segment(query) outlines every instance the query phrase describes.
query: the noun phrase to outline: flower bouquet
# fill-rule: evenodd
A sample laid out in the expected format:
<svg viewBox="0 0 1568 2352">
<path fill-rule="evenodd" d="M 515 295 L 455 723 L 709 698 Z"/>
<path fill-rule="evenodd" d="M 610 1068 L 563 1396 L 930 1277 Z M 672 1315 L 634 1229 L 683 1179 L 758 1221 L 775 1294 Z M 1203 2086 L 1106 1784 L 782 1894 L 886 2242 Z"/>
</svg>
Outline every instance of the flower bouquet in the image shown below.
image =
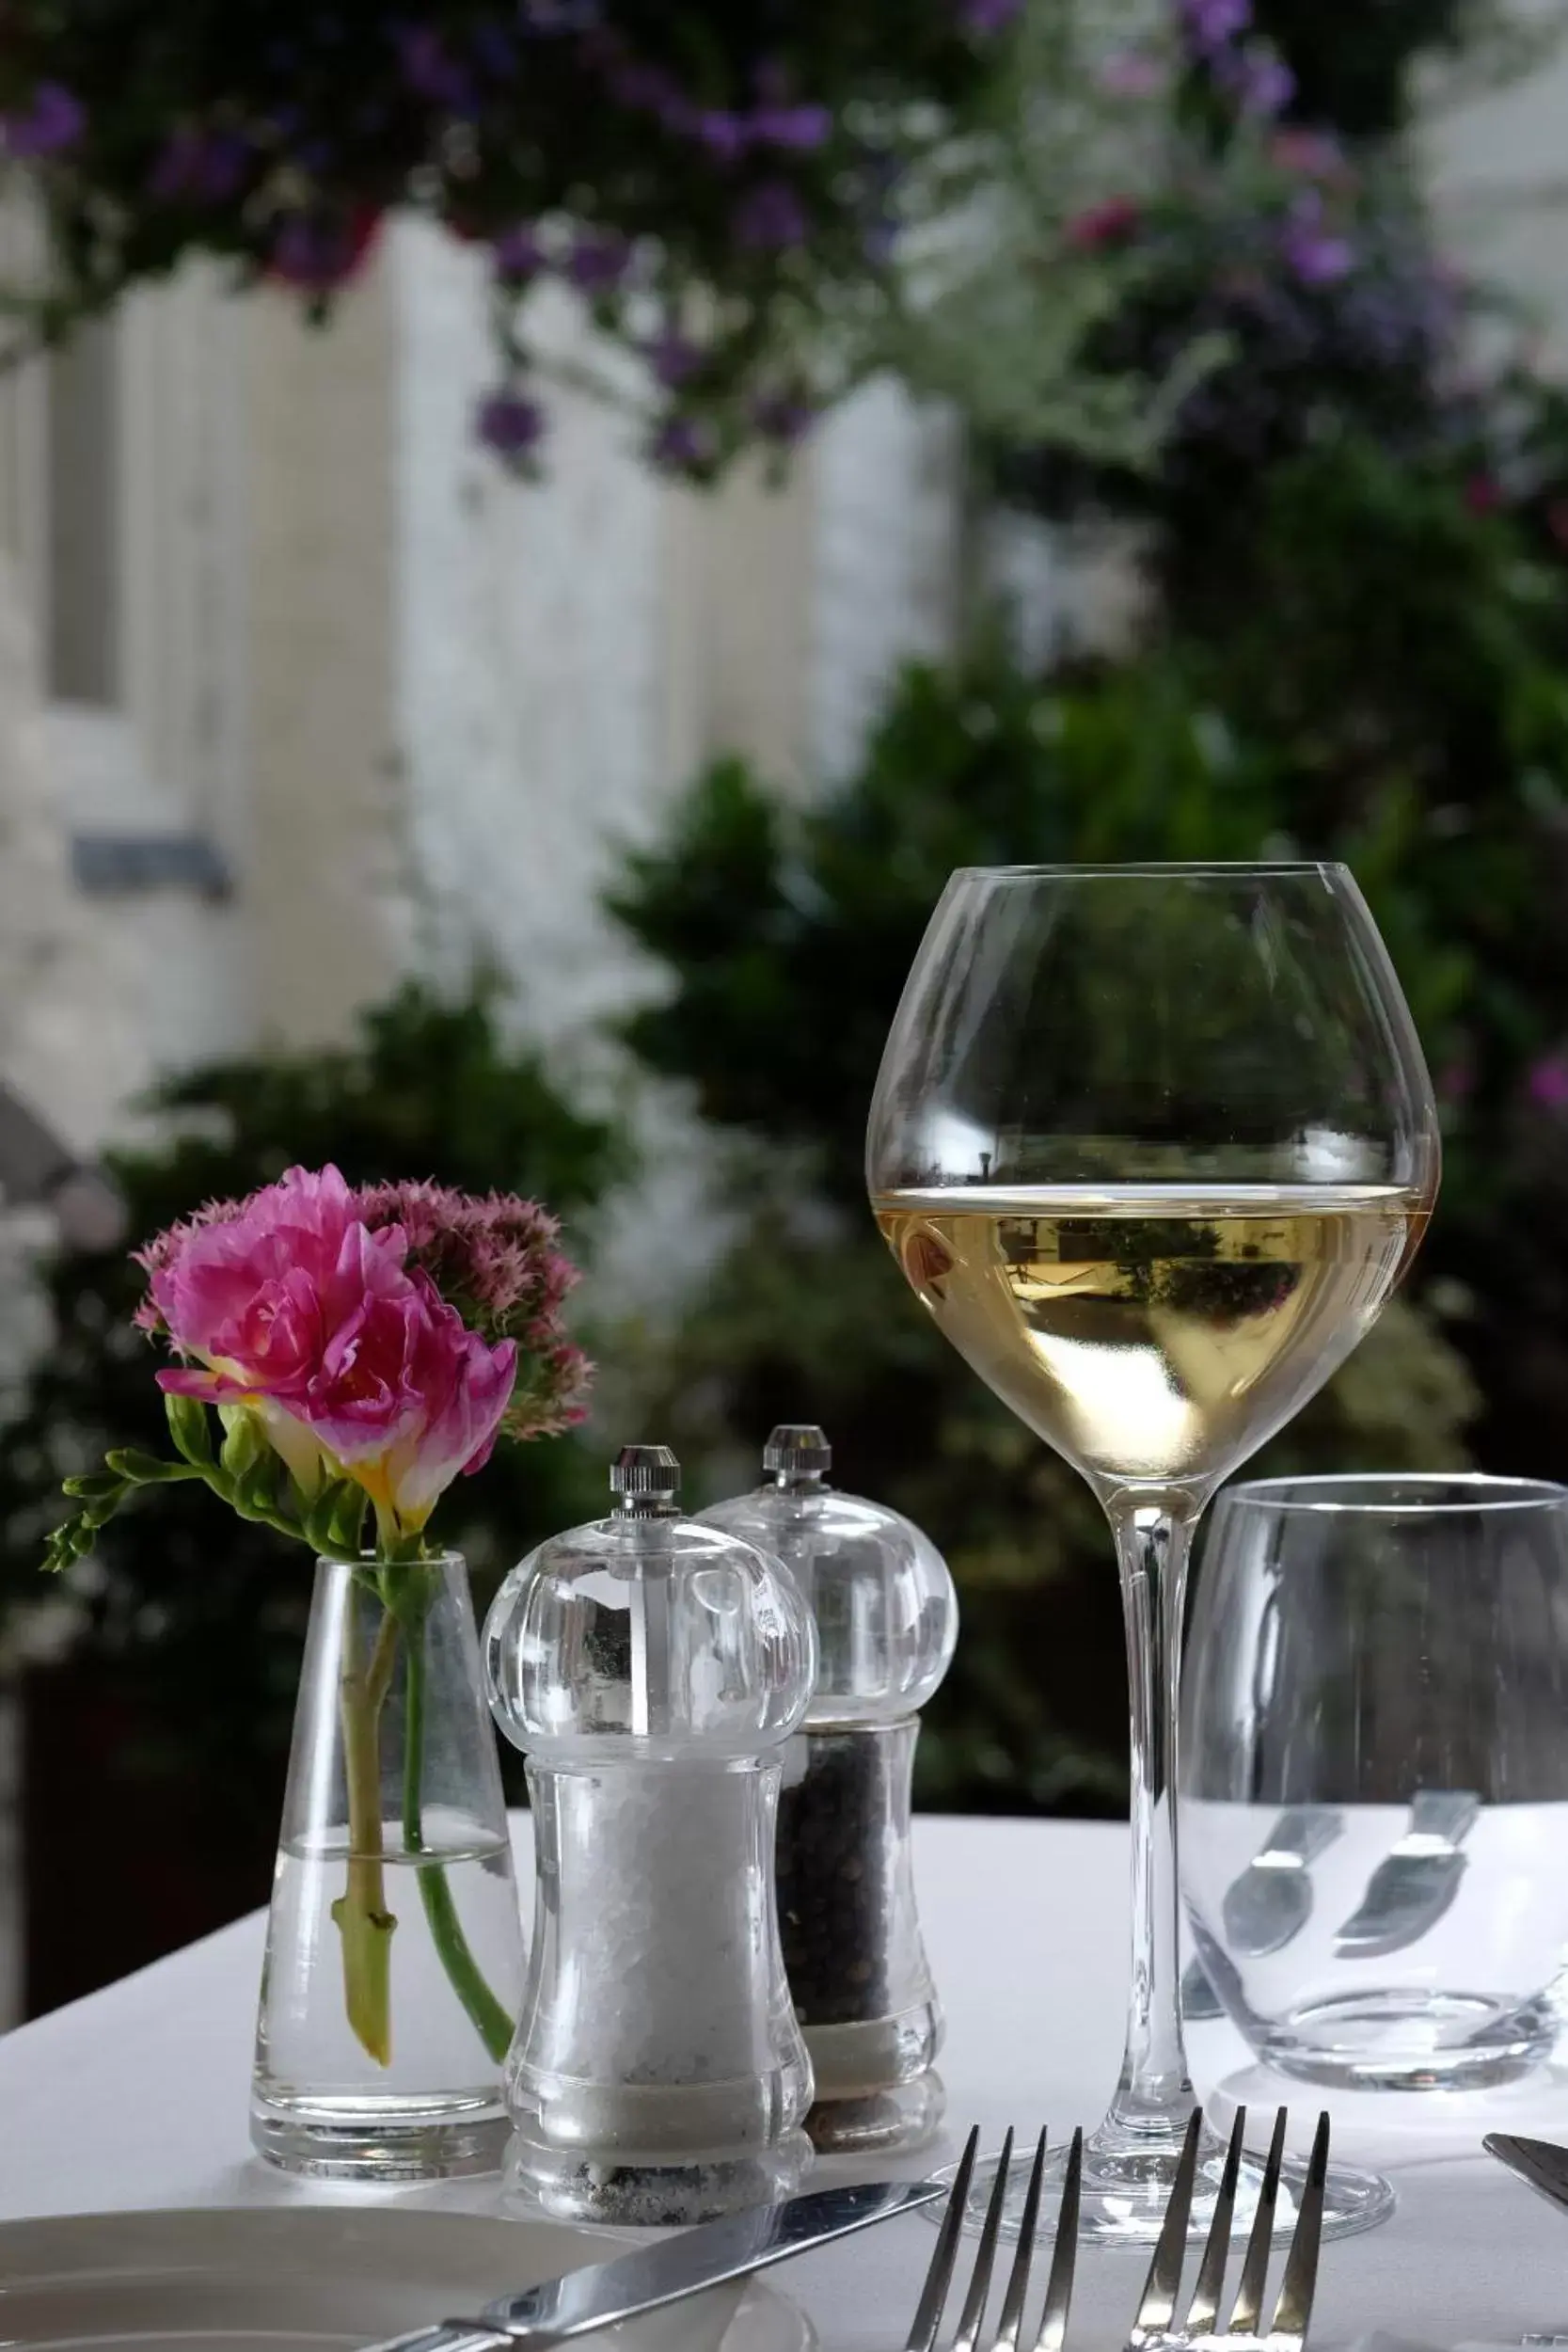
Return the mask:
<svg viewBox="0 0 1568 2352">
<path fill-rule="evenodd" d="M 479 1685 L 477 1648 L 462 1562 L 431 1543 L 431 1515 L 451 1482 L 482 1468 L 497 1441 L 557 1433 L 579 1418 L 590 1367 L 563 1332 L 560 1311 L 577 1273 L 556 1246 L 556 1224 L 532 1203 L 496 1195 L 480 1200 L 425 1183 L 351 1187 L 333 1167 L 294 1170 L 243 1201 L 214 1203 L 139 1252 L 149 1286 L 136 1321 L 177 1359 L 159 1372 L 174 1454 L 112 1451 L 103 1470 L 66 1483 L 79 1509 L 53 1536 L 48 1565 L 62 1569 L 87 1552 L 105 1520 L 143 1490 L 200 1480 L 240 1515 L 309 1547 L 321 1563 L 295 1734 L 262 2014 L 261 2074 L 287 2075 L 290 2098 L 312 2110 L 302 2132 L 260 2143 L 287 2162 L 305 2146 L 311 2170 L 388 2169 L 326 2160 L 333 2131 L 313 2107 L 349 2100 L 356 2143 L 366 2139 L 376 2099 L 362 2084 L 393 2067 L 393 1957 L 399 1923 L 388 1876 L 399 1865 L 415 1878 L 429 1941 L 463 2026 L 458 2058 L 449 2031 L 434 2082 L 417 2045 L 395 2082 L 401 2109 L 421 2102 L 424 2153 L 403 2170 L 453 2169 L 430 2160 L 430 2119 L 455 2064 L 492 2110 L 520 1989 L 520 1940 L 495 1753 Z M 320 1952 L 334 1931 L 354 2059 L 323 2042 Z M 453 1887 L 470 1885 L 468 1922 Z M 293 1949 L 280 1949 L 280 1904 Z"/>
</svg>

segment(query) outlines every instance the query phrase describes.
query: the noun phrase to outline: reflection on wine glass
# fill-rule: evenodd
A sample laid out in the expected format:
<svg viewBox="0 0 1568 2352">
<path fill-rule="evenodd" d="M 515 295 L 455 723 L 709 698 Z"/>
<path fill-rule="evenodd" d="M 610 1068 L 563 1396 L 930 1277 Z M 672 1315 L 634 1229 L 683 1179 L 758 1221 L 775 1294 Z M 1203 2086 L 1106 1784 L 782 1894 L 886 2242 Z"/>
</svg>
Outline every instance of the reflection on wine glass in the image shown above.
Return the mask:
<svg viewBox="0 0 1568 2352">
<path fill-rule="evenodd" d="M 1313 865 L 973 868 L 955 875 L 932 920 L 893 1025 L 870 1117 L 867 1178 L 879 1225 L 908 1279 L 956 1348 L 1020 1418 L 1080 1470 L 1108 1511 L 1120 1562 L 1130 1663 L 1133 1777 L 1132 1975 L 1127 2055 L 1111 2111 L 1091 2142 L 1083 2212 L 1088 2233 L 1123 2242 L 1156 2235 L 1193 2099 L 1180 2032 L 1175 1810 L 1176 1678 L 1190 1529 L 1219 1482 L 1298 1411 L 1351 1351 L 1392 1292 L 1419 1243 L 1436 1191 L 1440 1154 L 1430 1083 L 1402 994 L 1363 899 L 1343 866 Z M 1339 2170 L 1331 2188 L 1329 2227 L 1364 2227 L 1387 2208 L 1383 2185 Z"/>
</svg>

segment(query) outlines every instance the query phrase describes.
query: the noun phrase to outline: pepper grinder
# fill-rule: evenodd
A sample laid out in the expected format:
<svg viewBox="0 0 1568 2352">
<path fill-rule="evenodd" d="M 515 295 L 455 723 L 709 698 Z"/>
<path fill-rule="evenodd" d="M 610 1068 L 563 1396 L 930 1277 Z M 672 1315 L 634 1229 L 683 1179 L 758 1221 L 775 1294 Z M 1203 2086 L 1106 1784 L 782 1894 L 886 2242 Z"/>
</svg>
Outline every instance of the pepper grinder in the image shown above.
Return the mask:
<svg viewBox="0 0 1568 2352">
<path fill-rule="evenodd" d="M 921 1708 L 942 1681 L 958 1637 L 957 1596 L 946 1565 L 927 1537 L 898 1513 L 829 1486 L 832 1448 L 816 1425 L 780 1425 L 767 1441 L 763 1486 L 701 1515 L 706 1523 L 774 1553 L 786 1565 L 814 1614 L 819 1653 L 816 1689 L 785 1774 L 779 1812 L 777 1882 L 785 1966 L 816 2075 L 816 2096 L 805 2126 L 819 2152 L 859 2152 L 920 2145 L 940 2124 L 945 2097 L 934 2066 L 944 2028 L 916 1916 L 911 1842 L 911 1789 Z"/>
<path fill-rule="evenodd" d="M 803 1717 L 816 1667 L 811 1617 L 788 1571 L 751 1544 L 679 1514 L 680 1465 L 663 1446 L 631 1446 L 611 1470 L 612 1515 L 544 1542 L 510 1574 L 487 1616 L 484 1642 L 489 1701 L 505 1736 L 527 1754 L 536 1853 L 536 1918 L 522 2018 L 507 2066 L 512 2182 L 560 2217 L 638 2224 L 684 2224 L 790 2193 L 811 2155 L 800 2123 L 813 2097 L 810 2062 L 791 2005 L 780 1946 L 772 1867 L 782 1753 Z"/>
</svg>

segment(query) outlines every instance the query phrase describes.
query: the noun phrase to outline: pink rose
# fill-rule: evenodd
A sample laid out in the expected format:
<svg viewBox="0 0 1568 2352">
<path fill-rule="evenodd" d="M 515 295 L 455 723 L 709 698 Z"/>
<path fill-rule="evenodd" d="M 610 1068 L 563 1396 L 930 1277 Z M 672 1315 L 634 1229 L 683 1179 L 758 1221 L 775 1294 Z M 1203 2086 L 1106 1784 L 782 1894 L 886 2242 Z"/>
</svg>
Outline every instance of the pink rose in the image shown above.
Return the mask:
<svg viewBox="0 0 1568 2352">
<path fill-rule="evenodd" d="M 356 1310 L 333 1332 L 304 1394 L 291 1399 L 286 1408 L 404 1531 L 422 1528 L 439 1496 L 457 1474 L 478 1470 L 487 1459 L 513 1391 L 517 1359 L 515 1342 L 491 1346 L 442 1300 L 426 1275 L 418 1270 L 395 1290 L 368 1291 Z"/>
<path fill-rule="evenodd" d="M 163 1387 L 215 1400 L 243 1393 L 286 1395 L 308 1380 L 328 1335 L 368 1287 L 402 1268 L 404 1236 L 389 1227 L 372 1241 L 375 1264 L 365 1256 L 367 1234 L 349 1189 L 335 1166 L 316 1173 L 296 1168 L 241 1204 L 235 1216 L 177 1234 L 174 1247 L 152 1264 L 149 1294 L 171 1343 L 210 1368 L 208 1374 L 161 1374 Z"/>
<path fill-rule="evenodd" d="M 148 1254 L 151 1320 L 192 1362 L 158 1374 L 162 1389 L 214 1404 L 246 1403 L 258 1410 L 273 1444 L 306 1492 L 326 1476 L 350 1475 L 367 1490 L 382 1520 L 405 1533 L 421 1529 L 440 1494 L 457 1474 L 482 1467 L 514 1392 L 517 1350 L 511 1339 L 492 1346 L 468 1328 L 421 1268 L 408 1269 L 406 1232 L 395 1222 L 373 1230 L 363 1220 L 363 1201 L 330 1166 L 318 1175 L 298 1168 L 231 1210 L 167 1236 Z"/>
</svg>

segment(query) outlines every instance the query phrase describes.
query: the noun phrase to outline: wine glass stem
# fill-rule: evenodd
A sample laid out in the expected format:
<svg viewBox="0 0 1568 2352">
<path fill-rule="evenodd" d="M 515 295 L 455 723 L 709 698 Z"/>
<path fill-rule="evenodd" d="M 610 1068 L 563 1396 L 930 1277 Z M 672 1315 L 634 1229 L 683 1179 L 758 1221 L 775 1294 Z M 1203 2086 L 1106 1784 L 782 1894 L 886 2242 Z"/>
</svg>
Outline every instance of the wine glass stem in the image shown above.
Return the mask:
<svg viewBox="0 0 1568 2352">
<path fill-rule="evenodd" d="M 1191 1514 L 1120 1497 L 1107 1505 L 1117 1546 L 1128 1649 L 1132 1722 L 1132 1978 L 1126 2054 L 1116 2097 L 1096 2139 L 1106 2151 L 1179 2142 L 1195 2102 L 1183 2042 L 1180 1985 L 1180 1963 L 1177 1816 L 1178 1691 L 1182 1608 Z"/>
</svg>

